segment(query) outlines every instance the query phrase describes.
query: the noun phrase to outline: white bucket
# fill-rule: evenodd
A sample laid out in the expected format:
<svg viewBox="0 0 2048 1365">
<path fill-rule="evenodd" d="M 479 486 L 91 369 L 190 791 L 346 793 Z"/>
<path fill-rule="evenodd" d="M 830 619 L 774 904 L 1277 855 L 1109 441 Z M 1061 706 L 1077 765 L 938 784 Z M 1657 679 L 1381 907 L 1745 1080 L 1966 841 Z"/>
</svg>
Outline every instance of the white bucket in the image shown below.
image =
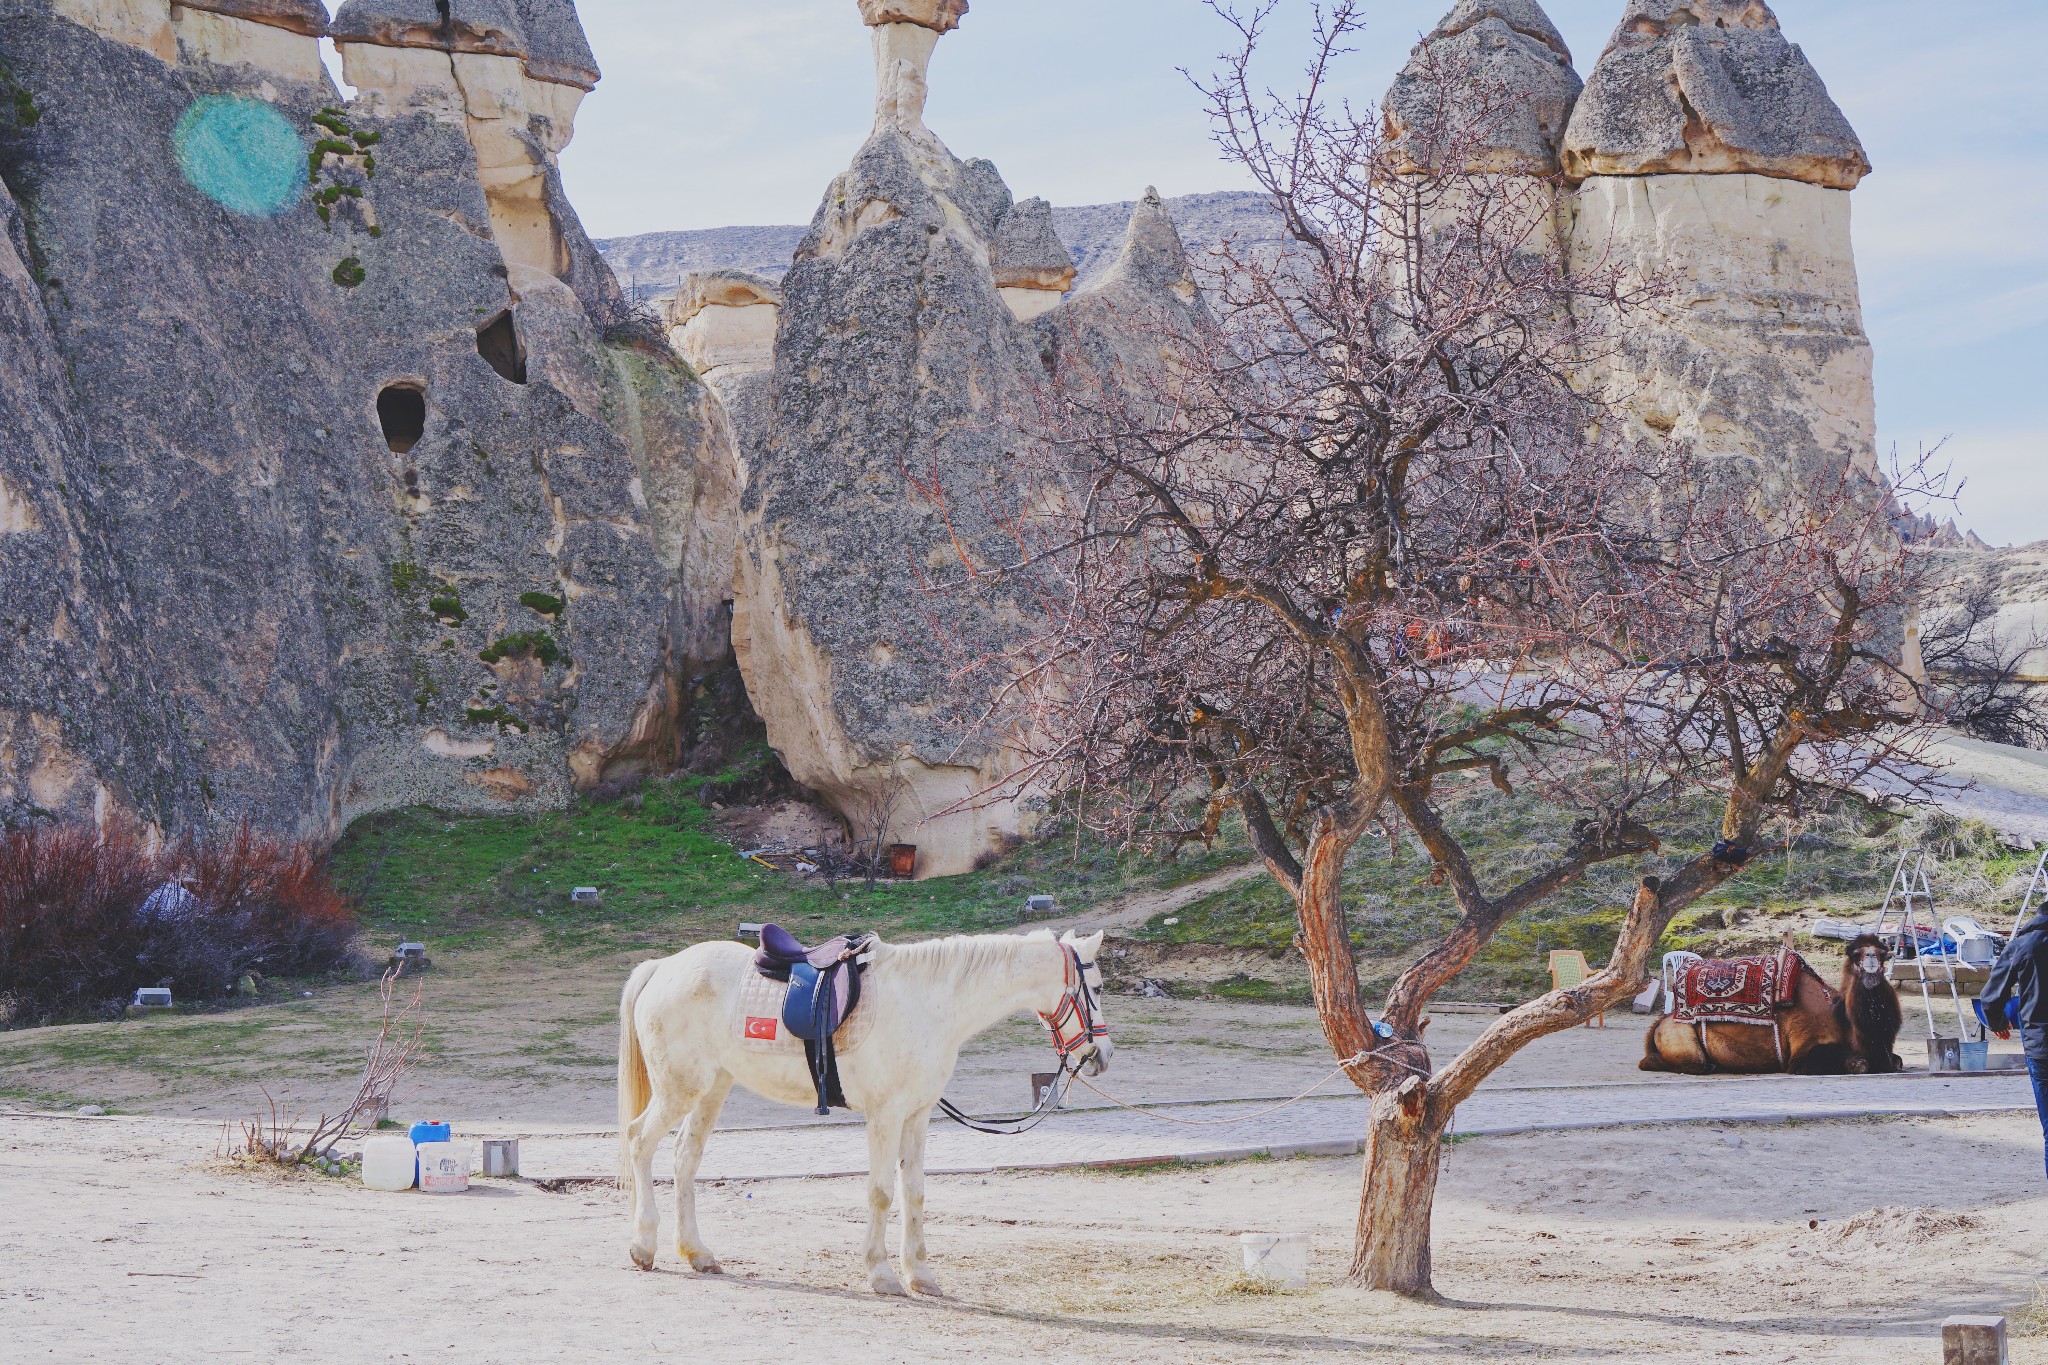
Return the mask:
<svg viewBox="0 0 2048 1365">
<path fill-rule="evenodd" d="M 1308 1236 L 1300 1233 L 1273 1234 L 1267 1233 L 1246 1233 L 1240 1235 L 1244 1274 L 1283 1289 L 1306 1289 L 1308 1270 Z"/>
<path fill-rule="evenodd" d="M 449 1194 L 466 1192 L 469 1186 L 471 1151 L 469 1143 L 450 1142 L 420 1143 L 416 1149 L 419 1168 L 419 1186 L 423 1192 L 433 1194 Z"/>
<path fill-rule="evenodd" d="M 362 1163 L 362 1178 L 365 1185 L 373 1190 L 402 1191 L 413 1187 L 415 1170 L 415 1148 L 409 1137 L 401 1133 L 365 1136 Z"/>
</svg>

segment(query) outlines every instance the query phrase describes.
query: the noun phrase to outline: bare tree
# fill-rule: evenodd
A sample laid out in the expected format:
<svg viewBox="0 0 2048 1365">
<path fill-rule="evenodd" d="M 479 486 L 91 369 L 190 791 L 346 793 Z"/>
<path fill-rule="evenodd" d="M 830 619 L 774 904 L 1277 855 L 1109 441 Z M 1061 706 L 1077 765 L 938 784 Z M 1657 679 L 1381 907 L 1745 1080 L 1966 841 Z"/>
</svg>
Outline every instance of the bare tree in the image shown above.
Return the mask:
<svg viewBox="0 0 2048 1365">
<path fill-rule="evenodd" d="M 970 669 L 994 699 L 987 720 L 1022 757 L 1014 785 L 1060 795 L 1077 817 L 1125 840 L 1211 839 L 1231 811 L 1298 910 L 1298 937 L 1327 1043 L 1372 1102 L 1351 1278 L 1367 1287 L 1431 1295 L 1430 1215 L 1444 1136 L 1458 1105 L 1522 1046 L 1626 1000 L 1672 917 L 1781 842 L 1775 817 L 1879 776 L 1906 789 L 1919 725 L 1911 686 L 1893 665 L 1904 611 L 1922 585 L 1891 524 L 1892 494 L 1848 471 L 1812 482 L 1798 506 L 1772 506 L 1744 473 L 1628 438 L 1603 374 L 1629 322 L 1658 292 L 1612 271 L 1567 271 L 1552 228 L 1564 188 L 1537 176 L 1469 173 L 1460 138 L 1483 144 L 1488 127 L 1436 125 L 1428 167 L 1323 92 L 1358 15 L 1341 0 L 1320 15 L 1305 94 L 1278 102 L 1257 95 L 1250 78 L 1263 15 L 1235 16 L 1243 47 L 1208 91 L 1223 147 L 1260 182 L 1286 224 L 1285 253 L 1225 251 L 1213 321 L 1161 318 L 1153 343 L 1120 354 L 1065 336 L 1030 463 L 1034 497 L 1007 512 L 1011 562 L 972 565 L 934 590 L 973 591 L 995 581 L 1037 603 L 1040 627 Z M 1507 1013 L 1440 1070 L 1423 1042 L 1427 1008 L 1506 923 L 1611 861 L 1656 853 L 1683 799 L 1707 792 L 1722 807 L 1718 842 L 1641 885 L 1604 971 Z M 1351 849 L 1379 822 L 1406 826 L 1425 849 L 1458 918 L 1403 970 L 1374 1017 L 1362 995 L 1340 882 Z M 1489 884 L 1457 806 L 1488 789 L 1533 794 L 1570 816 L 1573 834 L 1555 857 Z"/>
</svg>

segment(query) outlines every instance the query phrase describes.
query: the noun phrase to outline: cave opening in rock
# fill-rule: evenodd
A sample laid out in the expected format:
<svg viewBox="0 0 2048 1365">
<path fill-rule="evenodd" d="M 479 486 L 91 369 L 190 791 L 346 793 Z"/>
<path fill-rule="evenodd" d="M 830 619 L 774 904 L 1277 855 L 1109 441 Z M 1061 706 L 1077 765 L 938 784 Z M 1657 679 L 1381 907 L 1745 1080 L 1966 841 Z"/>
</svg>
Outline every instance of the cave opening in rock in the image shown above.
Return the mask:
<svg viewBox="0 0 2048 1365">
<path fill-rule="evenodd" d="M 376 404 L 380 425 L 388 447 L 394 453 L 409 452 L 423 435 L 426 421 L 426 406 L 424 390 L 414 385 L 396 384 L 381 389 Z"/>
<path fill-rule="evenodd" d="M 527 383 L 526 356 L 510 311 L 500 313 L 477 330 L 477 349 L 479 354 L 501 378 L 522 386 Z"/>
</svg>

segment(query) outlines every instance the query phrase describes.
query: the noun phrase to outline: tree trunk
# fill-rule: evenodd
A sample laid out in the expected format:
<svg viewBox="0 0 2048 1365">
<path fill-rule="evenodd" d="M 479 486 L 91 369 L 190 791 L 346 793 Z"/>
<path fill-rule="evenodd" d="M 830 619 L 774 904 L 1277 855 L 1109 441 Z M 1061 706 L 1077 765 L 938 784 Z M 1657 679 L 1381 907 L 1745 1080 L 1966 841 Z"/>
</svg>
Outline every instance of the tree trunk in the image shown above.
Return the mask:
<svg viewBox="0 0 2048 1365">
<path fill-rule="evenodd" d="M 1395 1089 L 1374 1095 L 1364 1154 L 1363 1184 L 1350 1278 L 1357 1285 L 1424 1299 L 1436 1298 L 1432 1283 L 1431 1234 L 1433 1203 L 1439 1173 L 1445 1122 L 1435 1114 L 1424 1082 L 1412 1076 Z"/>
</svg>

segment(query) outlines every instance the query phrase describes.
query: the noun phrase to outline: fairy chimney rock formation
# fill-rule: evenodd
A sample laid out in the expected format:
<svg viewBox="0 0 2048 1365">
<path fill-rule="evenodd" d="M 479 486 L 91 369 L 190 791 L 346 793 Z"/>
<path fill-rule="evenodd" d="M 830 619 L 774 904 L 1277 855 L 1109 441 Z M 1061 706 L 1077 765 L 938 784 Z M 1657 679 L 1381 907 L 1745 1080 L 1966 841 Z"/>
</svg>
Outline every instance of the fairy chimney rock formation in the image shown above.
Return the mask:
<svg viewBox="0 0 2048 1365">
<path fill-rule="evenodd" d="M 990 259 L 995 282 L 1005 303 L 1018 321 L 1029 321 L 1057 306 L 1075 281 L 1076 269 L 1073 259 L 1057 234 L 1049 202 L 1039 197 L 1015 203 L 998 222 Z"/>
<path fill-rule="evenodd" d="M 693 273 L 667 306 L 664 320 L 672 347 L 706 381 L 723 394 L 732 379 L 772 369 L 776 331 L 782 304 L 782 291 L 770 281 L 735 269 Z"/>
<path fill-rule="evenodd" d="M 1632 0 L 1579 101 L 1564 143 L 1564 167 L 1574 177 L 1679 173 L 1752 173 L 1840 190 L 1852 190 L 1871 169 L 1859 139 L 1801 50 L 1785 38 L 1775 15 L 1763 0 Z"/>
<path fill-rule="evenodd" d="M 958 159 L 912 117 L 914 102 L 885 105 L 884 116 L 846 170 L 831 183 L 785 277 L 772 375 L 742 376 L 737 385 L 760 409 L 736 408 L 748 470 L 734 588 L 733 648 L 769 740 L 795 778 L 828 800 L 864 839 L 878 834 L 918 846 L 918 875 L 962 873 L 1031 827 L 1029 802 L 992 794 L 1015 760 L 999 741 L 977 729 L 977 707 L 957 679 L 962 666 L 1001 650 L 1031 616 L 1031 603 L 992 593 L 932 595 L 931 585 L 1010 554 L 998 517 L 1023 494 L 1014 483 L 1042 363 L 1033 329 L 1018 323 L 997 274 L 1021 293 L 1056 296 L 1070 266 L 1042 208 L 1018 206 L 992 164 Z M 964 4 L 867 4 L 862 14 L 877 26 L 877 52 L 923 51 L 964 12 Z"/>
<path fill-rule="evenodd" d="M 875 128 L 893 127 L 906 132 L 921 131 L 928 89 L 926 72 L 938 38 L 956 28 L 968 9 L 967 0 L 858 0 L 863 21 L 871 29 L 877 84 Z"/>
<path fill-rule="evenodd" d="M 1404 170 L 1435 169 L 1453 148 L 1462 153 L 1463 169 L 1474 173 L 1553 174 L 1559 169 L 1559 147 L 1582 87 L 1566 43 L 1536 0 L 1462 0 L 1414 50 L 1383 101 L 1390 146 Z"/>
<path fill-rule="evenodd" d="M 1562 165 L 1580 184 L 1571 249 L 1587 270 L 1619 265 L 1669 285 L 1655 324 L 1632 327 L 1628 359 L 1619 372 L 1645 436 L 1684 440 L 1704 454 L 1737 458 L 1765 488 L 1791 489 L 1849 466 L 1876 473 L 1872 353 L 1863 325 L 1850 231 L 1850 190 L 1870 168 L 1855 134 L 1798 48 L 1787 41 L 1763 0 L 1634 0 L 1590 77 L 1566 133 Z"/>
<path fill-rule="evenodd" d="M 461 124 L 476 156 L 495 236 L 520 293 L 544 282 L 536 277 L 567 277 L 572 265 L 569 248 L 548 202 L 555 158 L 571 139 L 577 106 L 600 75 L 570 0 L 346 0 L 329 28 L 342 56 L 344 74 L 370 108 L 391 114 L 419 110 Z"/>
<path fill-rule="evenodd" d="M 320 84 L 327 80 L 317 41 L 327 33 L 328 15 L 320 0 L 186 0 L 171 10 L 180 61 L 221 66 L 245 66 L 296 84 Z"/>
<path fill-rule="evenodd" d="M 1120 291 L 1157 297 L 1170 296 L 1184 304 L 1193 304 L 1199 292 L 1182 237 L 1157 188 L 1148 186 L 1135 206 L 1127 228 L 1125 242 L 1115 263 L 1086 292 L 1090 295 Z"/>
</svg>

